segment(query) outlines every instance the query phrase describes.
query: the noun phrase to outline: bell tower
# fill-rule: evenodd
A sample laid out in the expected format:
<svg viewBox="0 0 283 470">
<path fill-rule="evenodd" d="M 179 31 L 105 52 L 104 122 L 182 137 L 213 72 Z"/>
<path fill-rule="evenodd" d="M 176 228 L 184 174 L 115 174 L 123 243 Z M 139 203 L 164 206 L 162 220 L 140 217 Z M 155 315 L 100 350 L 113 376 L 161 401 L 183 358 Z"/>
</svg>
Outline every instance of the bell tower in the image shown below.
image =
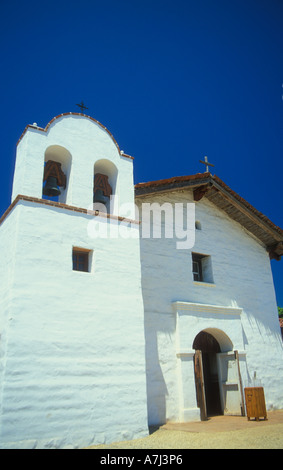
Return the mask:
<svg viewBox="0 0 283 470">
<path fill-rule="evenodd" d="M 0 440 L 2 448 L 41 447 L 77 447 L 145 436 L 148 432 L 147 417 L 144 324 L 144 315 L 141 282 L 139 223 L 134 217 L 133 158 L 121 152 L 115 139 L 105 127 L 93 118 L 79 113 L 66 113 L 53 118 L 44 129 L 35 124 L 27 126 L 18 142 L 11 205 L 1 219 L 0 236 L 3 258 L 0 268 L 1 336 L 0 379 L 2 386 L 1 399 Z M 115 230 L 115 237 L 108 236 L 112 229 L 122 226 L 123 231 Z M 99 233 L 88 230 L 91 223 Z"/>
<path fill-rule="evenodd" d="M 134 204 L 133 163 L 133 158 L 120 151 L 118 144 L 110 132 L 101 124 L 91 117 L 76 113 L 66 113 L 53 118 L 44 129 L 35 124 L 27 126 L 18 143 L 12 197 L 12 202 L 18 194 L 40 198 L 51 199 L 57 197 L 56 201 L 88 209 L 92 203 L 105 203 L 109 212 L 119 216 L 129 215 L 123 212 L 123 208 L 126 204 L 128 213 L 130 204 Z"/>
</svg>

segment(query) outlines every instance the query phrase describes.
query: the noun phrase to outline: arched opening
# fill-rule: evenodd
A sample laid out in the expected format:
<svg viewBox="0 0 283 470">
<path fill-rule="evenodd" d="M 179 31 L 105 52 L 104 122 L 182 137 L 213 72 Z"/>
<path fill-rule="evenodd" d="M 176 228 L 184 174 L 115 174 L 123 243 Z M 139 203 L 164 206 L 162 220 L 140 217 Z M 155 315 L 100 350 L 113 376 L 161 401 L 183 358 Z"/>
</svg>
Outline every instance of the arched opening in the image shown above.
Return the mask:
<svg viewBox="0 0 283 470">
<path fill-rule="evenodd" d="M 71 170 L 71 164 L 72 158 L 70 152 L 64 147 L 57 145 L 52 145 L 46 149 L 44 157 L 44 167 L 43 186 L 42 197 L 45 199 L 49 199 L 65 203 L 67 202 L 67 195 L 69 196 L 69 185 Z M 46 190 L 48 184 L 52 189 Z M 47 172 L 48 169 L 52 171 Z"/>
<path fill-rule="evenodd" d="M 203 370 L 195 370 L 196 376 L 201 373 L 201 379 L 203 382 L 202 387 L 204 387 L 203 399 L 205 402 L 206 416 L 218 415 L 222 414 L 221 405 L 219 385 L 219 380 L 217 366 L 217 358 L 216 354 L 221 352 L 220 346 L 216 338 L 211 334 L 205 331 L 201 331 L 195 338 L 193 345 L 193 349 L 195 349 L 201 357 L 202 364 L 197 365 Z M 197 395 L 202 392 L 197 387 Z M 196 384 L 197 386 L 197 379 Z"/>
<path fill-rule="evenodd" d="M 200 350 L 204 353 L 216 352 L 215 353 L 221 352 L 220 346 L 218 342 L 215 337 L 211 334 L 204 330 L 203 330 L 195 337 L 193 345 L 193 349 Z"/>
<path fill-rule="evenodd" d="M 196 220 L 195 222 L 195 226 L 196 230 L 201 230 L 202 229 L 200 221 Z"/>
<path fill-rule="evenodd" d="M 232 351 L 233 349 L 233 344 L 229 337 L 222 330 L 215 328 L 207 328 L 201 331 L 202 334 L 202 332 L 210 334 L 218 342 L 220 349 L 219 353 L 220 352 L 225 352 Z"/>
<path fill-rule="evenodd" d="M 106 159 L 101 159 L 96 162 L 94 166 L 93 198 L 94 210 L 97 209 L 102 211 L 106 211 L 108 213 L 113 213 L 118 212 L 117 207 L 117 198 L 115 197 L 117 193 L 117 182 L 118 172 L 117 168 L 113 163 Z"/>
<path fill-rule="evenodd" d="M 233 344 L 227 335 L 221 330 L 214 328 L 208 328 L 202 331 L 195 337 L 192 348 L 196 350 L 195 359 L 195 377 L 197 400 L 201 413 L 201 419 L 203 420 L 210 416 L 213 416 L 223 414 L 223 406 L 221 402 L 220 385 L 219 370 L 217 360 L 217 354 L 227 352 L 233 350 Z"/>
</svg>

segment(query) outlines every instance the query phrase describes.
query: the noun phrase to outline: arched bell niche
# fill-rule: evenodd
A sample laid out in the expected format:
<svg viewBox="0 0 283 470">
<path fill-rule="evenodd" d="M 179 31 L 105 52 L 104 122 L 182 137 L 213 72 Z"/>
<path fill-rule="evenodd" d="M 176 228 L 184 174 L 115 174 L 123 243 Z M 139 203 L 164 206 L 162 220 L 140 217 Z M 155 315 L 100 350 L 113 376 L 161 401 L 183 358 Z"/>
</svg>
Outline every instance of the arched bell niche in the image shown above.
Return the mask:
<svg viewBox="0 0 283 470">
<path fill-rule="evenodd" d="M 118 202 L 116 197 L 117 193 L 117 183 L 118 171 L 116 166 L 110 161 L 106 159 L 101 159 L 96 162 L 94 166 L 93 193 L 93 208 L 104 211 L 103 206 L 106 208 L 106 212 L 111 213 L 118 213 Z"/>
<path fill-rule="evenodd" d="M 57 145 L 52 145 L 46 149 L 44 157 L 44 165 L 43 186 L 42 197 L 45 199 L 49 199 L 65 203 L 70 202 L 70 183 L 72 157 L 69 151 L 64 147 Z"/>
</svg>

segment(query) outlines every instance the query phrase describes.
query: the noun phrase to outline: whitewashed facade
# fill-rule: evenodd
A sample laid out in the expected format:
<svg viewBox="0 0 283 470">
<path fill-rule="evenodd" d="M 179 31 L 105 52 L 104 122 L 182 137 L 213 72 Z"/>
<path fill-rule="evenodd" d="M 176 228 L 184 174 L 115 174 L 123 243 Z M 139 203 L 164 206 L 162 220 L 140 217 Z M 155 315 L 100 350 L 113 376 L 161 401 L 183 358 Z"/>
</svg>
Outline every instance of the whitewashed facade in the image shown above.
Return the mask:
<svg viewBox="0 0 283 470">
<path fill-rule="evenodd" d="M 264 386 L 267 408 L 282 408 L 283 351 L 267 245 L 204 196 L 196 202 L 192 187 L 162 187 L 155 191 L 144 189 L 142 184 L 136 187 L 136 204 L 140 209 L 143 202 L 193 203 L 198 227 L 195 231 L 195 244 L 189 249 L 176 249 L 176 238 L 144 238 L 139 236 L 142 227 L 136 219 L 132 158 L 120 151 L 118 144 L 106 128 L 92 118 L 76 113 L 67 113 L 54 118 L 44 130 L 35 125 L 26 128 L 18 144 L 11 206 L 2 217 L 0 231 L 1 256 L 0 271 L 0 321 L 1 325 L 0 362 L 1 389 L 0 444 L 2 448 L 71 448 L 145 436 L 151 424 L 197 420 L 201 418 L 196 396 L 194 361 L 194 340 L 204 330 L 215 338 L 220 348 L 213 366 L 220 389 L 221 412 L 238 414 L 242 398 L 240 391 L 252 381 L 255 371 Z M 68 183 L 56 203 L 42 198 L 44 163 L 50 159 L 60 162 Z M 93 179 L 96 173 L 107 173 L 115 198 L 107 216 L 98 216 L 92 211 Z M 195 282 L 192 270 L 192 253 L 206 255 L 205 277 Z M 88 272 L 73 270 L 73 249 L 85 250 L 88 254 Z M 283 239 L 281 232 L 270 227 L 267 231 L 276 244 L 275 253 Z"/>
<path fill-rule="evenodd" d="M 196 204 L 196 220 L 201 228 L 195 231 L 195 244 L 191 250 L 176 250 L 176 239 L 141 239 L 141 256 L 145 321 L 146 352 L 148 375 L 147 387 L 149 420 L 151 424 L 164 423 L 168 421 L 191 421 L 200 419 L 200 411 L 196 401 L 193 344 L 196 336 L 204 330 L 214 336 L 220 345 L 219 361 L 228 361 L 224 375 L 233 370 L 234 350 L 238 351 L 242 388 L 252 385 L 256 372 L 257 384 L 261 383 L 264 387 L 267 409 L 282 408 L 283 350 L 269 256 L 264 246 L 246 230 L 204 198 Z M 230 409 L 222 396 L 222 412 L 229 414 L 241 414 L 238 378 L 219 376 L 224 365 L 219 363 L 217 368 L 218 380 L 223 383 L 220 388 L 224 395 L 236 395 L 236 407 Z M 158 202 L 161 206 L 168 201 L 175 203 L 194 201 L 192 190 L 166 191 L 136 198 L 139 204 L 147 200 Z M 192 270 L 192 252 L 201 253 L 211 257 L 212 276 L 208 282 L 194 281 Z"/>
</svg>

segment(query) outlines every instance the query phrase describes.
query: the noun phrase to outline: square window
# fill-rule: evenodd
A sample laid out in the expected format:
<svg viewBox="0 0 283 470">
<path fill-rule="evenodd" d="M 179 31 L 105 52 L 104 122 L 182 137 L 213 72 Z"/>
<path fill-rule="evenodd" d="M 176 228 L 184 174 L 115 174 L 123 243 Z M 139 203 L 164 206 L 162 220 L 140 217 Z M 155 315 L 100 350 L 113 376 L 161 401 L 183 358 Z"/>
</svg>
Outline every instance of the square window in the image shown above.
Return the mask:
<svg viewBox="0 0 283 470">
<path fill-rule="evenodd" d="M 197 253 L 192 253 L 192 265 L 193 277 L 194 281 L 200 282 L 213 283 L 213 276 L 212 269 L 211 256 Z"/>
<path fill-rule="evenodd" d="M 73 251 L 72 257 L 73 263 L 73 270 L 85 272 L 90 272 L 90 255 L 91 251 L 81 248 L 75 248 L 74 246 Z"/>
</svg>

